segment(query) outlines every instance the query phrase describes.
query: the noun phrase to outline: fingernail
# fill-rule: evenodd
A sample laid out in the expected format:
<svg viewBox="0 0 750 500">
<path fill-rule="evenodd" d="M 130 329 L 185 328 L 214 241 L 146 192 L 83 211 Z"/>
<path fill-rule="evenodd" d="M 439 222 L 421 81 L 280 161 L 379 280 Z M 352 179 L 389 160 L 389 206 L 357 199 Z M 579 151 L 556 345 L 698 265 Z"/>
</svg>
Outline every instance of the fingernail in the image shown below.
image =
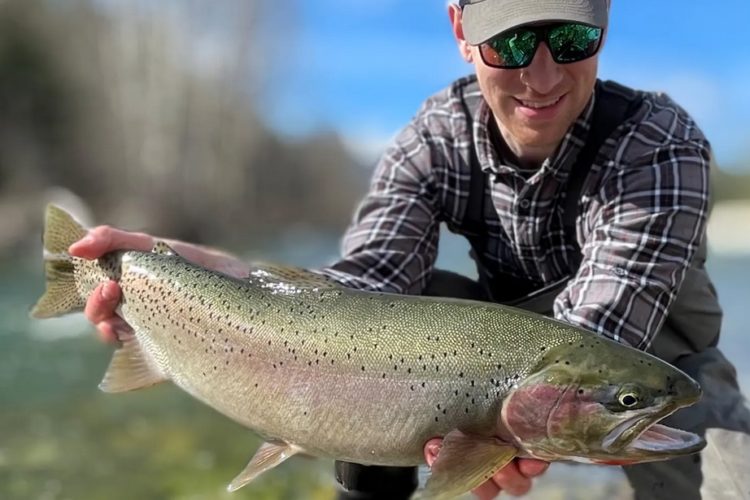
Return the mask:
<svg viewBox="0 0 750 500">
<path fill-rule="evenodd" d="M 93 243 L 94 242 L 94 238 L 90 236 L 86 236 L 81 239 L 73 243 L 69 248 L 71 248 L 83 245 L 89 245 Z"/>
<path fill-rule="evenodd" d="M 115 300 L 117 297 L 116 289 L 115 288 L 116 284 L 109 282 L 103 285 L 101 289 L 101 295 L 104 300 L 109 301 Z"/>
</svg>

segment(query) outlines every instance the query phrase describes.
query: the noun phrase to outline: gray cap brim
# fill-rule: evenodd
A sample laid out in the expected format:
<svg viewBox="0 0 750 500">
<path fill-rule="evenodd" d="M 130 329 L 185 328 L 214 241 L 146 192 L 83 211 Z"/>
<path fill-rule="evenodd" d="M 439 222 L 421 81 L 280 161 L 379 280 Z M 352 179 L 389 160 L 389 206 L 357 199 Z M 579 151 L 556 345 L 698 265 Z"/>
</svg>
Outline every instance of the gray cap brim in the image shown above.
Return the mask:
<svg viewBox="0 0 750 500">
<path fill-rule="evenodd" d="M 465 40 L 472 45 L 478 45 L 502 32 L 518 26 L 531 23 L 564 21 L 579 22 L 606 29 L 608 19 L 607 0 L 484 0 L 464 5 L 462 15 L 462 23 Z"/>
</svg>

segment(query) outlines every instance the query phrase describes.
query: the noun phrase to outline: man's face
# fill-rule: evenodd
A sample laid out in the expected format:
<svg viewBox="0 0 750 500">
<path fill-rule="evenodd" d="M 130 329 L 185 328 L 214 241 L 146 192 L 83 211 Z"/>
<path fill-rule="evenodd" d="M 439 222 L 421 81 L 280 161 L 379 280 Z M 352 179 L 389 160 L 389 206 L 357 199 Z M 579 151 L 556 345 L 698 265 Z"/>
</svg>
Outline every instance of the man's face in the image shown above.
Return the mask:
<svg viewBox="0 0 750 500">
<path fill-rule="evenodd" d="M 494 115 L 504 138 L 513 152 L 522 159 L 542 160 L 553 153 L 572 124 L 580 114 L 590 98 L 596 81 L 598 62 L 598 55 L 576 63 L 558 64 L 554 62 L 546 43 L 541 43 L 530 66 L 520 69 L 501 69 L 490 67 L 483 62 L 477 47 L 466 44 L 461 45 L 462 31 L 458 25 L 457 36 L 462 54 L 474 66 L 480 88 Z M 458 20 L 451 15 L 456 32 L 456 20 L 460 25 L 460 11 L 457 11 Z"/>
</svg>

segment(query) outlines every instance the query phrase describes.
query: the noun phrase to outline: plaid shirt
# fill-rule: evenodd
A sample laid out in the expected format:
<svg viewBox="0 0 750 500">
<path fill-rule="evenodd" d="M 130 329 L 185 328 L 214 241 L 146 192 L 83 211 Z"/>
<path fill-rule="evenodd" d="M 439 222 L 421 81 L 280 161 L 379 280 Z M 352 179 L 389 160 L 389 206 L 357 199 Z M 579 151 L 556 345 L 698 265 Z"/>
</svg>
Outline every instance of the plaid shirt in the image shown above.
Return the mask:
<svg viewBox="0 0 750 500">
<path fill-rule="evenodd" d="M 402 130 L 380 160 L 369 190 L 344 238 L 342 259 L 322 272 L 347 286 L 378 291 L 419 294 L 428 282 L 436 258 L 440 223 L 445 222 L 451 231 L 471 237 L 464 223 L 470 184 L 470 148 L 474 148 L 482 169 L 488 176 L 485 212 L 488 233 L 481 251 L 489 273 L 497 272 L 522 277 L 540 288 L 572 275 L 570 281 L 554 302 L 555 317 L 641 349 L 647 348 L 664 320 L 704 232 L 707 219 L 710 145 L 688 113 L 663 94 L 643 93 L 643 106 L 607 139 L 588 174 L 582 190 L 577 223 L 577 246 L 566 240 L 562 217 L 567 176 L 587 135 L 596 94 L 567 133 L 554 155 L 533 171 L 525 171 L 503 156 L 490 126 L 492 114 L 473 77 L 465 77 L 428 99 L 410 123 Z M 571 252 L 582 250 L 582 262 L 577 270 Z M 462 99 L 472 112 L 474 119 L 468 121 Z"/>
</svg>

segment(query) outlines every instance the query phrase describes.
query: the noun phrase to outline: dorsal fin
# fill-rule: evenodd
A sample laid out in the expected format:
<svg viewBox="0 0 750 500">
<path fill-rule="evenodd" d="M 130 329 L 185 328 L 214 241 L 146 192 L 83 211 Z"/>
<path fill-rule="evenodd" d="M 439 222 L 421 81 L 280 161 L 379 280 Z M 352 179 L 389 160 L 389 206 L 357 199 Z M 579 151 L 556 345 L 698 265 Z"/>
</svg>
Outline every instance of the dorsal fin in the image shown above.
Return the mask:
<svg viewBox="0 0 750 500">
<path fill-rule="evenodd" d="M 174 256 L 178 255 L 167 243 L 161 240 L 157 240 L 154 245 L 152 249 L 152 253 L 163 255 L 167 255 Z"/>
<path fill-rule="evenodd" d="M 302 290 L 311 291 L 315 290 L 334 289 L 344 288 L 340 284 L 327 277 L 302 268 L 265 263 L 254 263 L 247 278 L 261 283 L 265 287 L 271 288 L 278 291 L 288 292 L 286 293 Z"/>
</svg>

